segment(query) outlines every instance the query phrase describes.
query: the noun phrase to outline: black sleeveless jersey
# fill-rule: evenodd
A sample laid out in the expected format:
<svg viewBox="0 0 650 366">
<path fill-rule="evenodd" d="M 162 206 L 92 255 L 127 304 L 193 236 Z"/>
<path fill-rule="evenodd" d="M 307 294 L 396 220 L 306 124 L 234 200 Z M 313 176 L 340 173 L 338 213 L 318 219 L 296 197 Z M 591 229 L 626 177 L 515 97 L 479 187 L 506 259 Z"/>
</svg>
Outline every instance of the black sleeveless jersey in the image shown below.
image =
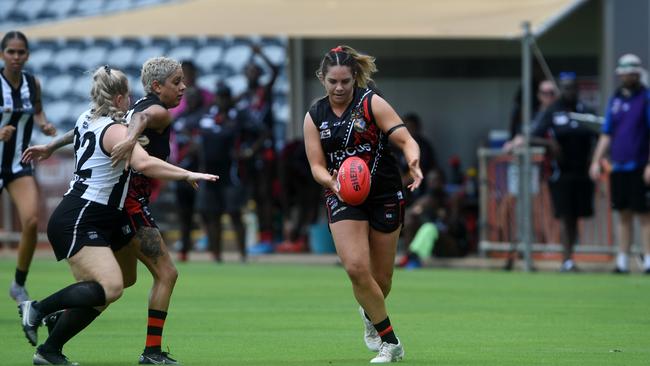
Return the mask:
<svg viewBox="0 0 650 366">
<path fill-rule="evenodd" d="M 0 172 L 3 174 L 15 174 L 25 169 L 30 169 L 31 164 L 25 164 L 21 162 L 21 156 L 24 151 L 29 145 L 31 138 L 33 127 L 33 117 L 35 112 L 34 107 L 36 95 L 36 84 L 34 76 L 25 72 L 22 73 L 20 86 L 14 89 L 8 81 L 4 77 L 2 73 L 4 69 L 0 67 L 0 128 L 9 125 L 14 126 L 16 129 L 11 138 L 7 141 L 0 141 Z"/>
<path fill-rule="evenodd" d="M 169 145 L 170 136 L 171 124 L 166 127 L 162 133 L 160 133 L 152 129 L 146 128 L 145 129 L 139 139 L 140 143 L 149 155 L 156 157 L 162 160 L 166 160 L 170 153 L 170 143 Z M 148 94 L 148 95 L 138 100 L 129 111 L 128 118 L 129 121 L 132 114 L 137 112 L 141 112 L 153 105 L 159 105 L 166 109 L 168 109 L 157 96 L 153 94 Z"/>
<path fill-rule="evenodd" d="M 375 122 L 371 103 L 374 92 L 369 89 L 355 88 L 353 100 L 343 114 L 339 117 L 335 115 L 331 107 L 327 96 L 319 100 L 310 108 L 309 113 L 315 125 L 319 131 L 320 139 L 327 163 L 328 170 L 338 169 L 342 162 L 348 157 L 357 156 L 363 159 L 369 167 L 371 174 L 371 190 L 369 196 L 387 193 L 393 193 L 402 189 L 401 179 L 396 160 L 392 154 L 388 145 L 388 138 L 381 130 Z"/>
<path fill-rule="evenodd" d="M 171 123 L 161 133 L 149 128 L 145 128 L 138 141 L 148 154 L 162 160 L 166 160 L 170 153 L 170 137 Z M 128 192 L 127 199 L 133 199 L 147 203 L 152 192 L 152 185 L 151 178 L 145 176 L 139 172 L 132 170 L 131 181 Z M 153 105 L 159 105 L 166 109 L 168 109 L 157 96 L 153 94 L 150 94 L 138 100 L 127 114 L 127 121 L 129 121 L 134 113 L 143 111 Z"/>
</svg>

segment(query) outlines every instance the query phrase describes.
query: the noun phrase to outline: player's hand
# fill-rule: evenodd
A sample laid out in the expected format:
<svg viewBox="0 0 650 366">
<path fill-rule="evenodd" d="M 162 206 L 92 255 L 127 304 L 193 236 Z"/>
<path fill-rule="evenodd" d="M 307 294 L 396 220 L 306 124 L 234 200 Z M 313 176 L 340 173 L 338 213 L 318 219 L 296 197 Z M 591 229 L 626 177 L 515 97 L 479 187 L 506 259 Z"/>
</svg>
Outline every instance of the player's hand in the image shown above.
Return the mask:
<svg viewBox="0 0 650 366">
<path fill-rule="evenodd" d="M 47 136 L 55 136 L 57 132 L 56 128 L 53 124 L 49 123 L 47 123 L 41 127 L 42 132 Z"/>
<path fill-rule="evenodd" d="M 31 146 L 26 149 L 23 153 L 21 159 L 21 163 L 29 163 L 33 161 L 39 161 L 47 159 L 51 156 L 52 152 L 46 145 L 34 145 L 36 146 Z"/>
<path fill-rule="evenodd" d="M 216 182 L 219 178 L 219 176 L 210 174 L 200 173 L 195 172 L 191 172 L 186 180 L 196 191 L 198 188 L 198 181 L 202 180 Z"/>
<path fill-rule="evenodd" d="M 596 182 L 600 179 L 601 173 L 601 167 L 599 162 L 592 162 L 590 166 L 589 173 L 590 176 L 592 180 Z M 644 173 L 644 179 L 645 177 L 645 171 Z M 646 173 L 647 171 L 647 166 L 646 168 Z"/>
<path fill-rule="evenodd" d="M 16 129 L 14 126 L 10 125 L 3 126 L 5 127 L 0 128 L 0 140 L 5 142 L 11 139 L 12 136 Z"/>
<path fill-rule="evenodd" d="M 111 166 L 114 167 L 121 161 L 124 160 L 125 162 L 125 170 L 128 170 L 130 166 L 130 160 L 133 149 L 137 141 L 133 141 L 128 139 L 118 143 L 113 147 L 111 154 Z"/>
<path fill-rule="evenodd" d="M 325 185 L 325 188 L 330 189 L 338 198 L 340 200 L 344 202 L 339 193 L 340 189 L 340 184 L 338 180 L 338 170 L 334 169 L 331 174 L 330 178 Z"/>
<path fill-rule="evenodd" d="M 423 174 L 419 165 L 419 159 L 415 159 L 408 163 L 409 169 L 409 174 L 414 181 L 406 187 L 412 192 L 417 189 L 420 185 L 423 179 Z"/>
<path fill-rule="evenodd" d="M 508 141 L 503 145 L 502 150 L 507 153 L 511 152 L 516 148 L 523 146 L 524 142 L 524 139 L 522 135 L 518 134 L 512 140 Z"/>
</svg>

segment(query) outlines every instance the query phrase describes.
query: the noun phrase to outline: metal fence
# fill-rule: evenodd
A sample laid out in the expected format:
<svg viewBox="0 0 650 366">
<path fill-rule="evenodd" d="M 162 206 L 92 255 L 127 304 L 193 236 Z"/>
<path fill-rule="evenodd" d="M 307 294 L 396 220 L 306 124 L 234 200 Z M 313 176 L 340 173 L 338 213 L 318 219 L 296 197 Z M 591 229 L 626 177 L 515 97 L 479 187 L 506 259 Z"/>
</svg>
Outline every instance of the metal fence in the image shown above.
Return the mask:
<svg viewBox="0 0 650 366">
<path fill-rule="evenodd" d="M 480 194 L 480 236 L 479 251 L 484 255 L 501 251 L 522 250 L 521 213 L 523 209 L 521 206 L 519 174 L 522 153 L 507 154 L 499 149 L 480 148 L 478 152 L 479 162 Z M 549 188 L 546 182 L 550 168 L 544 154 L 544 149 L 533 147 L 531 157 L 532 167 L 530 176 L 532 221 L 531 225 L 532 237 L 532 251 L 537 252 L 561 252 L 560 237 L 561 239 L 560 222 L 554 218 Z M 596 183 L 594 202 L 594 217 L 579 220 L 579 242 L 575 249 L 579 253 L 596 253 L 607 254 L 614 253 L 612 221 L 613 217 L 609 202 L 609 183 L 606 177 Z"/>
</svg>

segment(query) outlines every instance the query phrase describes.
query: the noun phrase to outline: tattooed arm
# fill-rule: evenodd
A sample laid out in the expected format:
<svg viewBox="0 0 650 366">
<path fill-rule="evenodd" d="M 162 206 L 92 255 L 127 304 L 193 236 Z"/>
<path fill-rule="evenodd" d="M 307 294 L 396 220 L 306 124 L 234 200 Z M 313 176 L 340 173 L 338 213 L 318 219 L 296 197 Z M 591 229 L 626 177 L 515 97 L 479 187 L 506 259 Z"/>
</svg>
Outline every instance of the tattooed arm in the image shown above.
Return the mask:
<svg viewBox="0 0 650 366">
<path fill-rule="evenodd" d="M 23 153 L 21 160 L 24 163 L 28 163 L 32 161 L 40 161 L 49 158 L 54 151 L 64 146 L 72 143 L 74 139 L 74 129 L 54 139 L 46 145 L 37 145 L 28 147 Z"/>
</svg>

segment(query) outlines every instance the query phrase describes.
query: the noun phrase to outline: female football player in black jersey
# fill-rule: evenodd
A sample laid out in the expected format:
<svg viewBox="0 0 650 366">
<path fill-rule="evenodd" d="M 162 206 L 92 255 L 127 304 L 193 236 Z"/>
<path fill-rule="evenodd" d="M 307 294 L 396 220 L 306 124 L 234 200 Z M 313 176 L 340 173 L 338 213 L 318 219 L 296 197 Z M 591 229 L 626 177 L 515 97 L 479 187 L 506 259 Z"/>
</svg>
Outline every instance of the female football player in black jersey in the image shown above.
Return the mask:
<svg viewBox="0 0 650 366">
<path fill-rule="evenodd" d="M 10 288 L 10 296 L 18 303 L 29 299 L 25 286 L 25 282 L 35 249 L 37 238 L 38 208 L 38 191 L 31 164 L 21 163 L 21 155 L 30 142 L 34 121 L 45 135 L 52 136 L 56 134 L 56 129 L 52 124 L 48 123 L 42 108 L 40 82 L 32 75 L 22 70 L 29 57 L 29 47 L 27 37 L 19 31 L 10 31 L 5 34 L 0 43 L 1 57 L 4 62 L 4 67 L 0 69 L 0 150 L 0 191 L 5 187 L 17 209 L 22 229 L 19 245 L 15 277 Z"/>
<path fill-rule="evenodd" d="M 408 163 L 410 176 L 414 181 L 407 187 L 414 191 L 422 182 L 422 173 L 419 164 L 419 147 L 406 128 L 398 115 L 386 100 L 374 92 L 371 76 L 376 70 L 373 57 L 361 54 L 349 46 L 339 46 L 326 53 L 316 74 L 328 94 L 316 102 L 305 116 L 304 127 L 304 137 L 308 157 L 314 179 L 325 188 L 325 196 L 330 227 L 338 255 L 352 283 L 354 295 L 361 306 L 360 310 L 365 326 L 365 341 L 369 349 L 379 353 L 370 363 L 382 363 L 400 361 L 404 354 L 403 346 L 396 337 L 387 314 L 385 298 L 390 292 L 396 248 L 404 211 L 404 195 L 397 164 L 388 147 L 389 142 L 402 150 Z M 337 169 L 348 156 L 358 156 L 365 161 L 371 172 L 371 188 L 368 198 L 358 206 L 346 204 L 338 195 L 337 180 Z"/>
</svg>

